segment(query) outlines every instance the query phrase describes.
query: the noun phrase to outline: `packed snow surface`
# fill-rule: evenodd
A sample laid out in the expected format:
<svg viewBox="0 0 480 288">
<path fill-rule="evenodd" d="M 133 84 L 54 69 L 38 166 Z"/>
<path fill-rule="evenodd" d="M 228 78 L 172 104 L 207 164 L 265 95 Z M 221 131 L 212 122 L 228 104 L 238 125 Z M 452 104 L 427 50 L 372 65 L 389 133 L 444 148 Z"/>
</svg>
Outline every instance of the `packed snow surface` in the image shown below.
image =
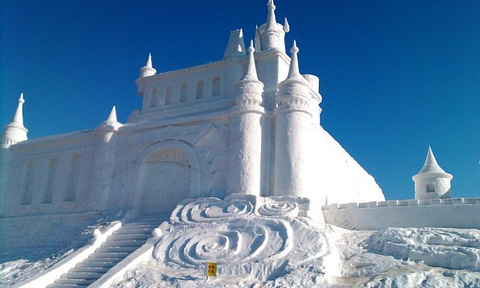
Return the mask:
<svg viewBox="0 0 480 288">
<path fill-rule="evenodd" d="M 306 217 L 309 200 L 293 197 L 257 197 L 249 195 L 230 196 L 223 200 L 211 197 L 184 201 L 173 212 L 170 223 L 163 223 L 154 250 L 138 265 L 116 278 L 110 287 L 293 287 L 480 287 L 479 259 L 480 231 L 472 229 L 450 229 L 428 228 L 422 229 L 394 228 L 378 231 L 350 231 L 315 222 Z M 205 276 L 205 266 L 207 262 L 218 262 L 218 276 L 207 280 Z"/>
<path fill-rule="evenodd" d="M 154 246 L 138 258 L 138 262 L 117 274 L 104 287 L 317 287 L 480 287 L 480 231 L 473 229 L 419 228 L 389 228 L 377 231 L 351 231 L 313 221 L 308 216 L 308 199 L 296 197 L 258 197 L 250 195 L 234 195 L 223 200 L 211 197 L 183 201 L 173 212 L 169 222 L 165 222 L 153 232 L 154 237 L 148 241 Z M 1 267 L 2 286 L 11 286 L 19 278 L 24 279 L 49 266 L 52 260 L 48 258 L 27 262 L 20 260 L 4 262 Z M 205 277 L 206 262 L 218 263 L 218 277 Z"/>
</svg>

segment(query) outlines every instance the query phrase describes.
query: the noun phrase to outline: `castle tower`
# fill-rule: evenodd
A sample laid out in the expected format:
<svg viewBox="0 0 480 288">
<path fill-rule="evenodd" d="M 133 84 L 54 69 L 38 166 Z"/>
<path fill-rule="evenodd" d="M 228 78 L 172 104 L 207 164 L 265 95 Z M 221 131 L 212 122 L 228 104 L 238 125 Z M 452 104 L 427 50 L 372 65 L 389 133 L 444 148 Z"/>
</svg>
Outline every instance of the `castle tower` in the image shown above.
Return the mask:
<svg viewBox="0 0 480 288">
<path fill-rule="evenodd" d="M 276 49 L 280 51 L 285 53 L 285 43 L 284 41 L 285 33 L 289 31 L 289 26 L 284 27 L 276 21 L 275 11 L 276 7 L 273 0 L 269 0 L 267 5 L 268 7 L 268 12 L 267 19 L 266 23 L 257 29 L 256 34 L 256 40 L 260 38 L 260 46 L 262 47 L 257 47 L 257 51 L 262 51 L 270 49 Z"/>
<path fill-rule="evenodd" d="M 275 126 L 275 161 L 274 184 L 274 195 L 308 196 L 311 191 L 305 191 L 312 186 L 310 158 L 311 160 L 310 146 L 313 141 L 309 138 L 311 134 L 312 125 L 311 102 L 310 91 L 311 87 L 309 83 L 299 72 L 297 53 L 299 51 L 294 40 L 291 50 L 291 60 L 287 79 L 280 83 L 276 101 L 278 106 L 275 110 L 276 121 Z"/>
<path fill-rule="evenodd" d="M 228 166 L 226 194 L 239 193 L 260 195 L 261 175 L 262 120 L 265 111 L 262 105 L 262 96 L 264 85 L 258 79 L 255 63 L 253 42 L 252 40 L 248 49 L 249 55 L 246 67 L 246 72 L 242 79 L 235 86 L 235 106 L 230 110 L 229 131 Z"/>
<path fill-rule="evenodd" d="M 27 134 L 28 130 L 24 127 L 23 122 L 23 104 L 25 101 L 23 97 L 23 93 L 22 92 L 18 100 L 18 105 L 15 113 L 11 123 L 4 127 L 4 131 L 2 137 L 2 148 L 7 148 L 14 144 L 28 139 Z"/>
<path fill-rule="evenodd" d="M 115 155 L 118 129 L 123 126 L 122 124 L 117 121 L 116 108 L 113 106 L 106 121 L 102 122 L 95 130 L 97 150 L 95 152 L 94 163 L 95 171 L 92 182 L 92 189 L 95 193 L 91 193 L 91 197 L 97 197 L 93 202 L 100 204 L 99 208 L 103 210 L 107 210 L 107 205 L 110 194 L 110 189 L 113 177 L 115 162 Z"/>
<path fill-rule="evenodd" d="M 420 172 L 413 176 L 412 178 L 415 183 L 415 199 L 449 198 L 451 197 L 451 184 L 450 182 L 453 177 L 451 174 L 445 172 L 438 164 L 436 160 L 430 147 L 429 147 L 426 159 L 424 165 L 420 171 Z"/>
</svg>

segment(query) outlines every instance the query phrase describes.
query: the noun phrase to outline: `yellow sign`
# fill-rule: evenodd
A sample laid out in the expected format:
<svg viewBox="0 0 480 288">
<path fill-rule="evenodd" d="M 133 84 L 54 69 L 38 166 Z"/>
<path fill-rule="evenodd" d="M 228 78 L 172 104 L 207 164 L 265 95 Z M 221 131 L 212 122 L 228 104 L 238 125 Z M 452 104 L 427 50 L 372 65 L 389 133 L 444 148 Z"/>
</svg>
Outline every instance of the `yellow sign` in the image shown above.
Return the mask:
<svg viewBox="0 0 480 288">
<path fill-rule="evenodd" d="M 216 277 L 217 275 L 217 263 L 211 262 L 210 261 L 207 265 L 207 276 L 211 276 Z"/>
</svg>

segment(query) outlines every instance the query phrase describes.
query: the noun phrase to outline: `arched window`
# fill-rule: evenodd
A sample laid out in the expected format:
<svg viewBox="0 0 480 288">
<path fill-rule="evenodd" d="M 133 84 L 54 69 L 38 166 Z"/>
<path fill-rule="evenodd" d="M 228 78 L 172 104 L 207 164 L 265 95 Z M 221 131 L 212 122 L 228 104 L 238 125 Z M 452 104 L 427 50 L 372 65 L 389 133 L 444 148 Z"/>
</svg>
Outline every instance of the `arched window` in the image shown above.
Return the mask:
<svg viewBox="0 0 480 288">
<path fill-rule="evenodd" d="M 220 95 L 220 77 L 215 77 L 212 82 L 212 97 L 215 97 Z"/>
<path fill-rule="evenodd" d="M 55 188 L 54 182 L 56 177 L 57 177 L 58 163 L 58 159 L 56 158 L 52 158 L 49 160 L 49 164 L 47 173 L 47 178 L 42 203 L 46 204 L 51 203 L 52 203 L 53 199 L 53 191 Z"/>
<path fill-rule="evenodd" d="M 27 163 L 26 169 L 25 184 L 24 191 L 21 202 L 22 205 L 30 205 L 32 201 L 33 191 L 35 185 L 36 171 L 36 160 L 32 160 Z"/>
<path fill-rule="evenodd" d="M 196 85 L 196 91 L 195 98 L 197 99 L 201 99 L 203 98 L 204 82 L 201 80 L 199 80 Z"/>
<path fill-rule="evenodd" d="M 153 89 L 151 95 L 150 107 L 152 108 L 157 107 L 158 101 L 158 91 L 157 89 Z"/>
<path fill-rule="evenodd" d="M 172 104 L 172 88 L 173 87 L 169 86 L 166 88 L 165 105 L 169 105 Z"/>
<path fill-rule="evenodd" d="M 188 95 L 188 85 L 186 84 L 182 84 L 181 86 L 180 93 L 180 97 L 179 101 L 182 102 L 186 102 L 188 98 L 187 99 Z"/>
<path fill-rule="evenodd" d="M 427 183 L 426 190 L 428 192 L 435 192 L 435 185 L 433 183 L 429 183 L 428 185 Z"/>
<path fill-rule="evenodd" d="M 74 154 L 70 160 L 70 169 L 69 178 L 67 182 L 68 184 L 66 188 L 66 193 L 64 199 L 65 202 L 71 202 L 75 201 L 76 196 L 79 183 L 78 182 L 79 175 L 81 162 L 81 155 L 77 154 Z"/>
</svg>

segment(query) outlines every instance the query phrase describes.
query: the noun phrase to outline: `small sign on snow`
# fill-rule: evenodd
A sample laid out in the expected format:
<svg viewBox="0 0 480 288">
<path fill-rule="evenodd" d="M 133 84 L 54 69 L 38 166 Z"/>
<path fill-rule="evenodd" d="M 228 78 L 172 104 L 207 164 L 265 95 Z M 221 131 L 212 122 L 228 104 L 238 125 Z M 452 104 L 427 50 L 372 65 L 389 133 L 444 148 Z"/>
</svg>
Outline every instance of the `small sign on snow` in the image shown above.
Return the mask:
<svg viewBox="0 0 480 288">
<path fill-rule="evenodd" d="M 213 262 L 209 262 L 207 263 L 207 267 L 206 274 L 207 272 L 207 277 L 216 277 L 217 275 L 217 263 Z"/>
</svg>

